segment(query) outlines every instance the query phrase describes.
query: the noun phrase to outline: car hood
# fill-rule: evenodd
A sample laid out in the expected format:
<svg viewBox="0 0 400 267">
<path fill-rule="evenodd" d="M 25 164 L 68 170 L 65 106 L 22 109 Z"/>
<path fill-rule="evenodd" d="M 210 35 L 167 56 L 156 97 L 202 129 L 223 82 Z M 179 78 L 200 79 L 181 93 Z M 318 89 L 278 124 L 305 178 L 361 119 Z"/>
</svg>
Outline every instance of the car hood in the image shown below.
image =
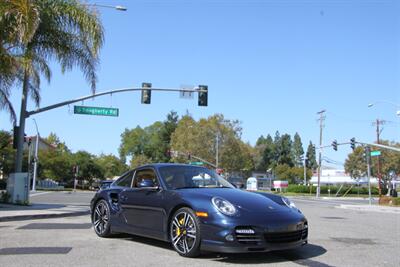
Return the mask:
<svg viewBox="0 0 400 267">
<path fill-rule="evenodd" d="M 190 188 L 185 189 L 180 189 L 178 190 L 182 197 L 190 202 L 200 198 L 202 199 L 206 198 L 211 202 L 211 198 L 216 197 L 220 197 L 226 199 L 234 205 L 240 210 L 248 212 L 266 212 L 270 213 L 275 212 L 286 212 L 290 210 L 287 206 L 281 205 L 275 202 L 267 197 L 263 195 L 238 189 L 228 188 Z"/>
</svg>

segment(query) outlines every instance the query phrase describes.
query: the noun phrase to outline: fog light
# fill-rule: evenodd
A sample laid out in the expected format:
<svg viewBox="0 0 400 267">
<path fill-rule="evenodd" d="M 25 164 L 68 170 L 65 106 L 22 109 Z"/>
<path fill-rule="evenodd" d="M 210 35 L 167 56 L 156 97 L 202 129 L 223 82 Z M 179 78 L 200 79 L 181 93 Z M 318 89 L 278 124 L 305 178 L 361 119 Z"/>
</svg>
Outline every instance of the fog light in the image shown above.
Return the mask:
<svg viewBox="0 0 400 267">
<path fill-rule="evenodd" d="M 233 235 L 229 234 L 225 237 L 226 240 L 231 242 L 235 240 L 234 239 Z"/>
</svg>

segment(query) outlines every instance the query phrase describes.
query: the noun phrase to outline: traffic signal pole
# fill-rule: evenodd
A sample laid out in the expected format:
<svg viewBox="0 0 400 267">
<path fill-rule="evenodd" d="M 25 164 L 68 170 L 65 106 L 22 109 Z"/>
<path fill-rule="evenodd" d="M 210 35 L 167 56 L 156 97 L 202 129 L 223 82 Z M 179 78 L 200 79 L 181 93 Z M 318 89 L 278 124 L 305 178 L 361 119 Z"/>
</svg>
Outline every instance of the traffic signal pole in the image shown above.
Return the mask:
<svg viewBox="0 0 400 267">
<path fill-rule="evenodd" d="M 190 90 L 186 89 L 161 88 L 122 88 L 120 89 L 116 89 L 85 96 L 75 99 L 65 101 L 34 110 L 32 111 L 26 112 L 26 119 L 30 116 L 35 114 L 40 113 L 57 108 L 71 104 L 89 99 L 101 96 L 114 94 L 119 93 L 135 91 L 149 90 L 153 91 L 172 92 L 207 92 L 209 91 L 198 89 L 194 89 Z"/>
<path fill-rule="evenodd" d="M 208 94 L 208 87 L 204 86 L 200 86 L 193 89 L 160 88 L 124 88 L 111 90 L 89 95 L 70 100 L 65 101 L 34 110 L 30 111 L 26 111 L 27 103 L 27 99 L 28 85 L 24 83 L 23 88 L 21 106 L 20 118 L 18 130 L 17 141 L 17 147 L 15 167 L 16 172 L 22 172 L 23 147 L 24 141 L 25 123 L 26 119 L 32 115 L 44 112 L 64 106 L 72 104 L 78 102 L 97 97 L 119 93 L 135 91 L 149 90 L 153 91 L 172 92 L 196 92 L 204 98 L 204 93 Z"/>
</svg>

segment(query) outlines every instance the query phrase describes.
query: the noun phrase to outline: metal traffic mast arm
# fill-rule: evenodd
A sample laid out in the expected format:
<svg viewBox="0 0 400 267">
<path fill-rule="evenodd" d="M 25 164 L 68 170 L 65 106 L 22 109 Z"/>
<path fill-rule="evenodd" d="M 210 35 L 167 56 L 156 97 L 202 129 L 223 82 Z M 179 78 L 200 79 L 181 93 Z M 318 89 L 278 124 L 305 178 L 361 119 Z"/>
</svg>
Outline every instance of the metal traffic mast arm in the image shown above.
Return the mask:
<svg viewBox="0 0 400 267">
<path fill-rule="evenodd" d="M 41 108 L 27 112 L 26 113 L 26 118 L 32 115 L 50 110 L 60 107 L 78 102 L 92 98 L 101 96 L 105 95 L 109 95 L 118 93 L 134 91 L 141 91 L 145 89 L 148 90 L 154 91 L 175 92 L 207 92 L 207 90 L 203 90 L 196 88 L 191 90 L 189 89 L 185 89 L 165 88 L 123 88 L 119 89 L 116 89 L 98 93 L 81 97 L 74 99 L 65 101 L 51 105 Z"/>
<path fill-rule="evenodd" d="M 392 150 L 398 152 L 400 152 L 400 148 L 398 148 L 390 146 L 382 145 L 383 144 L 369 143 L 356 141 L 355 143 L 357 143 L 363 145 L 367 145 L 369 146 L 382 148 Z M 346 142 L 342 143 L 338 143 L 337 145 L 344 145 L 351 144 L 351 142 Z M 326 147 L 330 147 L 333 145 L 324 145 L 326 146 L 322 146 L 318 149 L 328 148 Z"/>
</svg>

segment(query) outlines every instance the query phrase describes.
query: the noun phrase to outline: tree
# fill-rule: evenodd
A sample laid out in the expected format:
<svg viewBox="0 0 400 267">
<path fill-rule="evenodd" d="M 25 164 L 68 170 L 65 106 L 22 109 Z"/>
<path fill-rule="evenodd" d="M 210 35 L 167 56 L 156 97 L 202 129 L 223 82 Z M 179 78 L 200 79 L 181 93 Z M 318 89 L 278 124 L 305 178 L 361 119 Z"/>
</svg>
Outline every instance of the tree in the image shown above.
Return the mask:
<svg viewBox="0 0 400 267">
<path fill-rule="evenodd" d="M 104 175 L 100 166 L 96 163 L 95 158 L 95 156 L 85 151 L 78 151 L 72 155 L 72 161 L 71 159 L 72 164 L 79 167 L 78 178 L 78 180 L 81 180 L 83 185 L 87 182 L 89 186 L 92 184 L 96 177 L 98 179 L 103 179 Z"/>
<path fill-rule="evenodd" d="M 171 149 L 170 145 L 171 139 L 172 134 L 173 134 L 177 127 L 179 119 L 179 117 L 175 111 L 171 111 L 167 116 L 167 119 L 162 123 L 164 124 L 162 129 L 160 133 L 163 147 L 163 149 L 165 157 L 165 161 L 170 161 L 170 156 L 165 152 L 167 152 Z"/>
<path fill-rule="evenodd" d="M 263 140 L 257 145 L 256 146 L 256 153 L 261 156 L 259 156 L 259 160 L 256 161 L 256 169 L 259 171 L 265 172 L 266 171 L 272 167 L 275 159 L 275 153 L 274 149 L 275 149 L 274 143 L 271 136 L 270 137 L 269 133 L 265 139 L 262 135 L 258 140 Z"/>
<path fill-rule="evenodd" d="M 14 150 L 12 146 L 12 136 L 10 132 L 6 131 L 0 131 L 0 172 L 6 177 L 11 173 L 13 169 L 14 155 Z"/>
<path fill-rule="evenodd" d="M 352 178 L 356 179 L 366 175 L 367 169 L 367 167 L 366 160 L 364 152 L 364 148 L 361 146 L 359 146 L 355 148 L 353 152 L 348 155 L 348 157 L 345 162 L 345 170 Z"/>
<path fill-rule="evenodd" d="M 47 138 L 44 139 L 50 144 L 56 147 L 57 149 L 62 151 L 63 152 L 71 152 L 65 143 L 66 142 L 61 142 L 59 138 L 55 133 L 51 132 Z"/>
<path fill-rule="evenodd" d="M 163 142 L 161 134 L 164 126 L 162 122 L 157 121 L 151 125 L 146 127 L 143 129 L 139 126 L 131 130 L 125 129 L 124 133 L 121 136 L 121 142 L 119 150 L 120 158 L 125 162 L 127 156 L 132 158 L 136 157 L 140 155 L 144 155 L 153 162 L 163 162 L 167 161 L 166 149 L 170 145 Z"/>
<path fill-rule="evenodd" d="M 10 119 L 15 126 L 16 120 L 16 115 L 10 99 L 11 88 L 17 79 L 18 81 L 20 62 L 14 55 L 13 50 L 18 50 L 18 44 L 25 42 L 31 38 L 37 26 L 39 14 L 39 12 L 36 8 L 32 8 L 33 6 L 31 2 L 20 0 L 4 0 L 0 2 L 0 62 L 0 110 L 5 110 L 10 114 Z"/>
<path fill-rule="evenodd" d="M 63 152 L 57 149 L 50 149 L 46 150 L 39 150 L 39 156 L 38 154 L 39 159 L 38 170 L 38 178 L 43 179 L 51 179 L 59 182 L 72 184 L 73 178 L 72 165 L 73 167 L 72 157 L 71 153 Z"/>
<path fill-rule="evenodd" d="M 378 148 L 372 148 L 381 151 L 381 156 L 379 156 L 381 163 L 381 171 L 383 182 L 387 182 L 393 178 L 392 175 L 396 176 L 400 176 L 400 153 L 391 150 Z M 345 169 L 352 177 L 357 178 L 365 175 L 366 171 L 366 161 L 364 148 L 358 146 L 353 152 L 349 154 L 346 160 L 345 165 Z M 377 178 L 378 174 L 378 157 L 371 157 L 371 175 Z M 400 143 L 392 142 L 385 140 L 381 140 L 380 143 L 381 144 L 400 148 Z"/>
<path fill-rule="evenodd" d="M 392 179 L 393 177 L 391 176 L 400 176 L 400 153 L 392 150 L 383 149 L 379 149 L 381 152 L 381 169 L 382 177 L 385 182 Z M 381 144 L 390 146 L 400 148 L 400 143 L 392 142 L 385 140 L 381 140 L 380 143 Z M 372 157 L 372 166 L 377 166 L 377 164 L 378 158 Z M 373 168 L 373 174 L 376 175 L 376 172 L 377 168 Z"/>
<path fill-rule="evenodd" d="M 98 62 L 98 53 L 103 43 L 103 29 L 96 13 L 87 6 L 76 0 L 43 0 L 29 1 L 19 0 L 11 1 L 2 2 L 0 20 L 5 30 L 2 34 L 4 38 L 1 44 L 2 57 L 7 57 L 13 61 L 5 64 L 12 65 L 15 70 L 12 74 L 4 74 L 11 78 L 12 83 L 16 78 L 22 85 L 22 93 L 20 123 L 20 130 L 18 136 L 18 146 L 16 163 L 16 171 L 21 171 L 20 161 L 22 157 L 23 136 L 25 125 L 27 97 L 31 97 L 38 107 L 40 103 L 40 86 L 42 76 L 50 83 L 51 77 L 51 71 L 48 61 L 55 61 L 60 63 L 62 71 L 69 70 L 75 66 L 79 67 L 90 84 L 93 92 L 95 91 L 97 78 L 96 73 Z M 7 93 L 6 88 L 1 91 Z"/>
<path fill-rule="evenodd" d="M 240 171 L 245 169 L 254 168 L 253 155 L 252 149 L 240 139 L 241 133 L 241 127 L 239 122 L 227 120 L 220 114 L 216 114 L 205 119 L 201 119 L 197 122 L 191 117 L 187 115 L 182 117 L 175 131 L 172 135 L 171 142 L 171 148 L 177 151 L 194 155 L 212 163 L 216 163 L 216 150 L 218 144 L 218 158 L 219 162 L 218 167 L 231 171 L 235 170 Z M 174 158 L 174 161 L 181 162 L 187 162 L 187 157 Z"/>
<path fill-rule="evenodd" d="M 152 160 L 144 155 L 137 155 L 131 159 L 130 166 L 133 169 L 146 164 L 152 163 Z"/>
<path fill-rule="evenodd" d="M 303 166 L 303 158 L 304 152 L 302 144 L 300 135 L 296 132 L 296 133 L 294 136 L 294 138 L 292 150 L 294 163 L 296 167 L 300 167 Z"/>
<path fill-rule="evenodd" d="M 311 141 L 310 142 L 307 149 L 306 156 L 307 157 L 306 166 L 307 168 L 312 170 L 315 171 L 318 167 L 318 165 L 316 159 L 315 145 L 313 145 Z"/>
<path fill-rule="evenodd" d="M 116 176 L 120 176 L 121 174 L 127 170 L 127 168 L 126 164 L 122 162 L 119 158 L 111 154 L 108 155 L 102 154 L 101 155 L 95 158 L 94 160 L 96 164 L 100 167 L 102 171 L 102 175 L 106 178 L 112 178 Z"/>
<path fill-rule="evenodd" d="M 287 164 L 291 167 L 295 166 L 294 165 L 292 153 L 292 143 L 291 136 L 288 134 L 283 134 L 275 143 L 275 161 L 277 165 Z"/>
</svg>

